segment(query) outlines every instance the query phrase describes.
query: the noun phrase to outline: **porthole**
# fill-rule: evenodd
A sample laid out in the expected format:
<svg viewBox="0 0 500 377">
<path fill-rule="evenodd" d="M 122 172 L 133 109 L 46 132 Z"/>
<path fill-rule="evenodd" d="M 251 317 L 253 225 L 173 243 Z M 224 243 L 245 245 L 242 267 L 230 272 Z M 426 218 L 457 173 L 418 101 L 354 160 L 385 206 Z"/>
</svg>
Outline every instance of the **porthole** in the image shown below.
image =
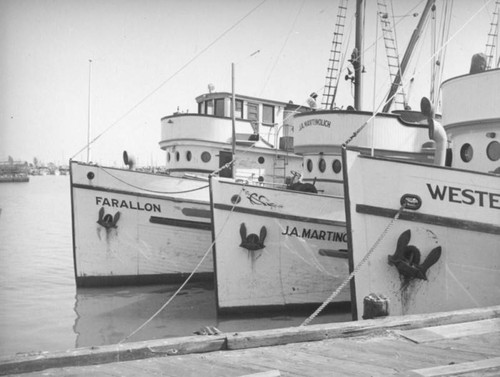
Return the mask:
<svg viewBox="0 0 500 377">
<path fill-rule="evenodd" d="M 191 151 L 187 151 L 186 154 L 186 159 L 187 161 L 191 161 L 192 155 Z"/>
<path fill-rule="evenodd" d="M 332 168 L 334 172 L 334 173 L 338 174 L 341 171 L 342 165 L 340 161 L 341 160 L 335 159 L 332 164 Z"/>
<path fill-rule="evenodd" d="M 460 154 L 460 155 L 463 161 L 467 163 L 471 161 L 473 157 L 473 149 L 471 145 L 467 143 L 466 143 L 461 147 Z"/>
<path fill-rule="evenodd" d="M 312 172 L 313 168 L 313 163 L 311 159 L 308 159 L 306 163 L 308 172 Z"/>
<path fill-rule="evenodd" d="M 170 152 L 167 152 L 167 162 L 170 162 L 171 158 Z"/>
<path fill-rule="evenodd" d="M 263 164 L 265 162 L 265 158 L 261 156 L 258 158 L 258 160 L 259 164 Z"/>
<path fill-rule="evenodd" d="M 497 141 L 493 141 L 487 145 L 487 154 L 488 158 L 492 161 L 498 161 L 500 158 L 500 143 Z"/>
<path fill-rule="evenodd" d="M 179 161 L 180 159 L 180 153 L 177 151 L 175 155 L 176 157 L 176 161 Z"/>
<path fill-rule="evenodd" d="M 325 172 L 326 168 L 326 161 L 322 158 L 319 160 L 319 164 L 318 164 L 320 172 L 323 173 Z"/>
<path fill-rule="evenodd" d="M 211 159 L 211 155 L 210 153 L 205 151 L 205 152 L 202 153 L 201 156 L 202 161 L 206 163 L 210 161 Z"/>
<path fill-rule="evenodd" d="M 258 178 L 258 182 L 264 182 L 264 177 L 263 176 L 259 176 Z"/>
<path fill-rule="evenodd" d="M 236 204 L 240 203 L 241 199 L 241 196 L 236 194 L 231 197 L 231 199 L 230 199 L 232 204 Z"/>
</svg>

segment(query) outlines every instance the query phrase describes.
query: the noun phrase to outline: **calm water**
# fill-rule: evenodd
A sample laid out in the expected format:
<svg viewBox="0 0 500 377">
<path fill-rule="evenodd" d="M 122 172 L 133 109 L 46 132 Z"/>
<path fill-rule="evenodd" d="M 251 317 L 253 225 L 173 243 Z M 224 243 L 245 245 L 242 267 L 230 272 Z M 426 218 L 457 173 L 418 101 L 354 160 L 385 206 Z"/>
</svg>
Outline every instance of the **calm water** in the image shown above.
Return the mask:
<svg viewBox="0 0 500 377">
<path fill-rule="evenodd" d="M 76 289 L 74 281 L 73 268 L 69 176 L 33 176 L 28 183 L 0 183 L 0 356 L 22 352 L 66 350 L 71 348 L 117 343 L 133 332 L 155 313 L 170 297 L 178 289 L 177 285 L 88 289 Z M 257 317 L 218 317 L 216 313 L 213 288 L 201 285 L 192 285 L 184 289 L 153 321 L 128 340 L 132 341 L 189 335 L 203 326 L 215 326 L 224 332 L 242 331 L 294 326 L 299 324 L 312 313 L 302 313 L 294 315 L 273 315 Z M 350 321 L 350 313 L 343 312 L 318 317 L 312 323 Z"/>
</svg>

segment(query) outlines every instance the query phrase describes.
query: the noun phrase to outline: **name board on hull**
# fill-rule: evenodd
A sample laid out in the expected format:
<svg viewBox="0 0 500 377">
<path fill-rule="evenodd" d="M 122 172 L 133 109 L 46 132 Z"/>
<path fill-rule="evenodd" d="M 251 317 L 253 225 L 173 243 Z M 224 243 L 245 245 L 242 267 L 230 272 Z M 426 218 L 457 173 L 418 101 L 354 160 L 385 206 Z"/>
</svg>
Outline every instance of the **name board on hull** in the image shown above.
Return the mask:
<svg viewBox="0 0 500 377">
<path fill-rule="evenodd" d="M 156 204 L 148 202 L 144 203 L 137 201 L 134 202 L 130 200 L 119 200 L 119 199 L 96 196 L 96 205 L 101 206 L 106 206 L 116 208 L 123 208 L 141 211 L 154 212 L 161 212 L 161 208 L 160 204 Z"/>
</svg>

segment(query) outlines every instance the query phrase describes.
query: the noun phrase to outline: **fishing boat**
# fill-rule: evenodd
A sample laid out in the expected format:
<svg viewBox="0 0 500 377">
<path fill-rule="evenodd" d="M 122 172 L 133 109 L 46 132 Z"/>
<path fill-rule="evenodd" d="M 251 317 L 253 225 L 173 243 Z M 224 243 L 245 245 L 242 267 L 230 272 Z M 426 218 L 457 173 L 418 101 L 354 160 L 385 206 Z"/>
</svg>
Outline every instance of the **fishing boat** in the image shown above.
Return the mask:
<svg viewBox="0 0 500 377">
<path fill-rule="evenodd" d="M 297 106 L 289 103 L 223 92 L 210 92 L 196 97 L 198 113 L 176 113 L 161 119 L 161 135 L 160 146 L 166 153 L 166 164 L 158 174 L 137 170 L 133 157 L 125 151 L 123 157 L 126 168 L 109 167 L 76 161 L 70 161 L 74 267 L 77 287 L 132 284 L 166 283 L 182 281 L 192 274 L 192 281 L 213 278 L 213 263 L 211 253 L 211 219 L 207 174 L 217 171 L 219 175 L 254 181 L 267 181 L 284 184 L 289 177 L 289 171 L 299 169 L 302 159 L 292 153 L 293 138 L 287 124 L 283 123 L 290 111 L 300 111 Z"/>
<path fill-rule="evenodd" d="M 337 79 L 329 76 L 324 95 L 326 108 L 298 113 L 290 121 L 294 131 L 294 152 L 303 157 L 303 171 L 294 173 L 294 180 L 285 186 L 268 185 L 265 181 L 256 185 L 251 182 L 236 182 L 215 176 L 210 179 L 217 307 L 220 313 L 236 311 L 261 311 L 291 307 L 320 305 L 349 275 L 347 236 L 344 200 L 343 171 L 349 166 L 342 162 L 342 146 L 361 125 L 375 120 L 378 133 L 363 133 L 351 141 L 353 148 L 363 153 L 412 161 L 433 161 L 434 149 L 429 147 L 427 126 L 421 123 L 427 119 L 420 112 L 408 110 L 381 113 L 374 117 L 372 112 L 361 110 L 362 55 L 362 40 L 358 41 L 352 55 L 355 93 L 355 103 L 344 110 L 334 107 L 334 90 L 330 84 Z M 350 301 L 349 288 L 344 288 L 331 302 L 338 304 Z M 362 34 L 363 2 L 358 0 L 356 10 L 358 29 L 357 34 Z M 426 5 L 417 29 L 418 34 L 433 4 L 430 0 Z M 339 20 L 345 19 L 345 1 L 339 4 Z M 331 63 L 340 61 L 338 50 L 332 50 Z M 329 66 L 328 72 L 340 72 L 339 66 Z M 336 28 L 333 45 L 337 48 L 335 38 L 340 34 Z M 406 55 L 411 53 L 415 45 L 409 45 Z"/>
<path fill-rule="evenodd" d="M 487 60 L 479 55 L 474 58 L 470 73 L 447 80 L 442 85 L 442 125 L 433 118 L 431 102 L 426 99 L 422 99 L 422 112 L 428 117 L 429 137 L 435 141 L 436 151 L 434 164 L 377 156 L 364 155 L 349 146 L 344 150 L 343 163 L 350 168 L 344 172 L 347 221 L 351 267 L 355 273 L 351 289 L 354 319 L 369 318 L 387 315 L 408 315 L 496 305 L 500 304 L 500 109 L 498 105 L 500 101 L 500 69 L 485 69 Z"/>
</svg>

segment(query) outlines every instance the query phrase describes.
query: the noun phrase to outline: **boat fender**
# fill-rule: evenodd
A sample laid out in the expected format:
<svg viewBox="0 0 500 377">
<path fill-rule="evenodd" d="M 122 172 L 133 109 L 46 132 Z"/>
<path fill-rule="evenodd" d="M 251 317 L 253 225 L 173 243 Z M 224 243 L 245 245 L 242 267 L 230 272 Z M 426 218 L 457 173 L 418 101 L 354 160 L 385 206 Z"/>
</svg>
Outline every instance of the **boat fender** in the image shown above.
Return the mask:
<svg viewBox="0 0 500 377">
<path fill-rule="evenodd" d="M 389 265 L 395 266 L 402 277 L 407 281 L 415 279 L 427 280 L 427 275 L 426 277 L 427 270 L 439 260 L 441 255 L 441 247 L 439 246 L 433 249 L 427 256 L 423 263 L 420 265 L 421 254 L 420 250 L 414 245 L 408 245 L 411 237 L 411 230 L 409 229 L 402 233 L 398 239 L 395 254 L 387 256 Z"/>
<path fill-rule="evenodd" d="M 254 251 L 265 248 L 264 241 L 267 235 L 267 231 L 264 225 L 260 231 L 260 237 L 253 233 L 247 236 L 247 232 L 246 227 L 243 222 L 240 227 L 241 243 L 239 246 L 244 248 L 250 251 Z"/>
<path fill-rule="evenodd" d="M 99 209 L 98 219 L 97 223 L 107 229 L 116 228 L 117 228 L 117 223 L 120 218 L 120 214 L 119 210 L 113 217 L 111 214 L 105 214 L 105 212 L 104 207 L 101 207 L 100 211 Z"/>
<path fill-rule="evenodd" d="M 364 297 L 363 304 L 363 314 L 362 318 L 366 320 L 367 319 L 372 319 L 380 317 L 384 317 L 389 315 L 389 299 L 385 296 L 381 294 L 371 293 L 368 296 Z"/>
</svg>

